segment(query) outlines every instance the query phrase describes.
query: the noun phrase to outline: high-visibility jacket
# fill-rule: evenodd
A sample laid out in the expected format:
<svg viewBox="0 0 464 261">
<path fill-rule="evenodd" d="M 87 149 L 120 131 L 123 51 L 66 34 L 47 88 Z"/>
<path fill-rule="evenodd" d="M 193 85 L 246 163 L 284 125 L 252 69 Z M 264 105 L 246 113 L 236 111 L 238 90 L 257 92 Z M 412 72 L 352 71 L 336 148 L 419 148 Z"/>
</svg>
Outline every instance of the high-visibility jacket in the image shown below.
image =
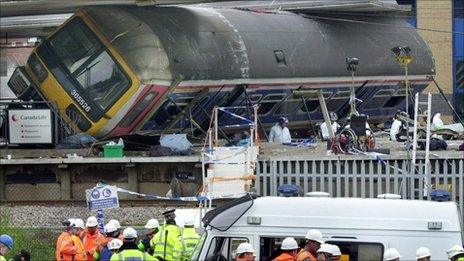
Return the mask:
<svg viewBox="0 0 464 261">
<path fill-rule="evenodd" d="M 182 259 L 185 260 L 189 260 L 190 257 L 193 253 L 198 242 L 200 238 L 200 236 L 196 233 L 195 228 L 189 227 L 187 227 L 183 229 L 182 234 L 179 239 L 182 247 Z"/>
<path fill-rule="evenodd" d="M 293 256 L 287 253 L 283 253 L 274 259 L 272 260 L 275 261 L 293 261 L 296 259 Z"/>
<path fill-rule="evenodd" d="M 153 254 L 153 250 L 150 244 L 152 239 L 153 238 L 155 234 L 151 234 L 153 235 L 146 235 L 144 239 L 139 241 L 138 248 L 140 251 L 149 253 L 151 255 Z"/>
<path fill-rule="evenodd" d="M 96 250 L 102 245 L 104 245 L 105 240 L 106 241 L 104 236 L 98 231 L 98 229 L 93 232 L 95 233 L 90 233 L 86 228 L 85 233 L 83 239 L 84 248 L 88 253 L 87 260 L 89 261 L 93 261 L 93 255 Z"/>
<path fill-rule="evenodd" d="M 182 247 L 180 243 L 179 238 L 181 235 L 181 231 L 179 227 L 175 225 L 171 224 L 163 224 L 157 234 L 153 238 L 150 242 L 150 245 L 153 250 L 153 255 L 155 258 L 158 257 L 168 261 L 176 260 L 181 260 L 182 256 Z"/>
<path fill-rule="evenodd" d="M 6 261 L 6 260 L 1 254 L 0 257 L 0 261 Z"/>
<path fill-rule="evenodd" d="M 308 251 L 303 248 L 298 254 L 296 260 L 299 261 L 317 261 L 317 255 L 316 257 L 313 255 Z"/>
<path fill-rule="evenodd" d="M 66 236 L 70 236 L 71 235 L 67 232 L 65 231 L 61 233 L 57 239 L 56 243 L 55 254 L 55 258 L 56 260 L 60 260 L 61 259 L 60 250 L 61 246 L 63 242 L 63 240 Z"/>
<path fill-rule="evenodd" d="M 75 260 L 85 261 L 87 258 L 83 243 L 79 237 L 75 235 L 73 235 L 72 234 L 71 239 L 73 243 L 76 248 L 76 253 L 74 257 L 74 261 Z"/>
<path fill-rule="evenodd" d="M 156 259 L 148 254 L 137 249 L 128 249 L 124 250 L 119 253 L 113 254 L 110 260 L 113 261 L 156 261 Z"/>
</svg>

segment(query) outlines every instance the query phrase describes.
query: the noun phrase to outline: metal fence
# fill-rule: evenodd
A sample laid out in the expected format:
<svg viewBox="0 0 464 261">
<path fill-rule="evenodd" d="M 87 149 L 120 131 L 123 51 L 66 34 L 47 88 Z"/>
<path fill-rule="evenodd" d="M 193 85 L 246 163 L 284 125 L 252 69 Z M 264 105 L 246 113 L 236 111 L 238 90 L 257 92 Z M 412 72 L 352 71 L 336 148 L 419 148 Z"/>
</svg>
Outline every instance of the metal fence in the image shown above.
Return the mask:
<svg viewBox="0 0 464 261">
<path fill-rule="evenodd" d="M 428 176 L 424 174 L 425 161 L 418 161 L 415 170 L 408 174 L 406 167 L 407 160 L 402 159 L 380 160 L 364 160 L 348 159 L 344 160 L 298 159 L 279 160 L 271 159 L 258 161 L 257 170 L 257 178 L 255 184 L 258 193 L 263 196 L 278 196 L 277 187 L 284 184 L 299 185 L 303 194 L 313 191 L 322 191 L 327 192 L 334 197 L 351 197 L 374 198 L 381 194 L 390 193 L 401 195 L 403 199 L 414 199 L 431 200 L 430 192 L 436 189 L 441 189 L 449 191 L 451 195 L 451 199 L 457 203 L 462 213 L 464 213 L 464 158 L 460 159 L 439 159 L 431 160 L 430 165 L 431 172 Z"/>
</svg>

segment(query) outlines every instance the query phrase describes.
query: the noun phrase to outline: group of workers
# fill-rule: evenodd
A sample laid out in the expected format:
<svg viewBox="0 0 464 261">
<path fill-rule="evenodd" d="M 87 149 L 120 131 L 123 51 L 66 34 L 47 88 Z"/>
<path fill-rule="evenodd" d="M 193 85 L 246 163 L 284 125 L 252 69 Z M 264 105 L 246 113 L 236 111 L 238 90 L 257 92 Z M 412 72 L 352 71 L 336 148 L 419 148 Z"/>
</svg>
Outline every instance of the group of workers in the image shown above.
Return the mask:
<svg viewBox="0 0 464 261">
<path fill-rule="evenodd" d="M 332 261 L 349 260 L 344 258 L 340 249 L 337 245 L 325 243 L 321 232 L 316 229 L 310 229 L 305 236 L 306 241 L 304 247 L 300 249 L 296 240 L 292 237 L 288 237 L 283 240 L 280 247 L 280 254 L 272 260 L 275 261 Z M 254 261 L 256 257 L 254 249 L 250 243 L 242 243 L 237 247 L 236 254 L 236 261 Z M 456 245 L 447 251 L 447 254 L 450 261 L 464 261 L 464 250 L 462 246 Z M 383 261 L 400 261 L 401 256 L 397 249 L 393 248 L 389 248 L 383 253 Z M 416 252 L 416 261 L 431 261 L 431 251 L 425 247 L 420 247 Z"/>
<path fill-rule="evenodd" d="M 164 219 L 164 223 L 160 224 L 156 219 L 152 219 L 148 220 L 145 226 L 146 232 L 144 237 L 139 239 L 137 231 L 133 227 L 128 227 L 121 231 L 120 223 L 116 220 L 111 220 L 105 225 L 103 234 L 99 232 L 97 219 L 92 216 L 88 218 L 84 226 L 83 219 L 70 219 L 64 222 L 65 229 L 57 239 L 55 256 L 56 260 L 62 261 L 73 260 L 82 260 L 91 261 L 98 260 L 102 261 L 155 260 L 159 261 L 164 260 L 177 260 L 181 261 L 188 260 L 192 254 L 200 237 L 195 230 L 193 220 L 186 220 L 183 228 L 177 225 L 176 220 L 175 210 L 170 210 L 163 213 Z"/>
</svg>

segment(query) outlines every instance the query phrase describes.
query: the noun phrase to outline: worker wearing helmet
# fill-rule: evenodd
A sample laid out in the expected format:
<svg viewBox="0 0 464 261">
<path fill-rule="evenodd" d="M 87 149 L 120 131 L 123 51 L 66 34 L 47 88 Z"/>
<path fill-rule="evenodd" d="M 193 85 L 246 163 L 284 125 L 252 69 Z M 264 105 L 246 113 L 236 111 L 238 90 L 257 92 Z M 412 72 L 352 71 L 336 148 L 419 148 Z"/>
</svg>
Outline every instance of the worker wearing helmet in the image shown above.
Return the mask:
<svg viewBox="0 0 464 261">
<path fill-rule="evenodd" d="M 182 248 L 182 259 L 185 260 L 189 260 L 191 255 L 192 255 L 198 242 L 200 238 L 195 229 L 194 224 L 195 223 L 193 219 L 189 219 L 184 222 L 184 228 L 182 232 L 182 234 L 179 238 Z"/>
<path fill-rule="evenodd" d="M 156 258 L 169 261 L 174 260 L 180 260 L 182 257 L 182 247 L 180 243 L 179 238 L 181 235 L 181 229 L 177 226 L 175 218 L 176 218 L 175 211 L 174 209 L 164 212 L 163 214 L 165 221 L 160 227 L 158 233 L 154 236 L 150 242 L 150 247 L 154 250 L 153 255 Z"/>
<path fill-rule="evenodd" d="M 251 244 L 249 243 L 242 243 L 237 247 L 236 254 L 236 261 L 254 261 L 255 259 L 255 252 Z"/>
<path fill-rule="evenodd" d="M 296 257 L 298 253 L 298 245 L 296 241 L 293 237 L 287 237 L 282 241 L 281 248 L 281 254 L 272 261 L 292 261 L 296 260 Z"/>
<path fill-rule="evenodd" d="M 73 260 L 78 260 L 83 261 L 87 259 L 86 253 L 84 249 L 83 243 L 79 237 L 79 229 L 76 225 L 75 219 L 70 219 L 62 223 L 66 227 L 63 233 L 59 237 L 57 241 L 56 252 L 55 254 L 56 260 L 62 261 Z"/>
<path fill-rule="evenodd" d="M 111 252 L 113 254 L 119 253 L 119 249 L 122 247 L 123 243 L 124 242 L 117 238 L 116 238 L 112 240 L 108 243 L 108 248 Z"/>
<path fill-rule="evenodd" d="M 430 261 L 431 259 L 431 253 L 429 249 L 425 247 L 421 247 L 416 250 L 416 260 L 419 261 Z"/>
<path fill-rule="evenodd" d="M 6 261 L 6 258 L 4 257 L 13 247 L 13 242 L 14 244 L 12 237 L 6 234 L 2 234 L 1 236 L 0 234 L 0 261 Z"/>
<path fill-rule="evenodd" d="M 452 248 L 447 251 L 447 254 L 450 261 L 464 261 L 464 249 L 462 246 L 458 245 L 454 245 Z"/>
<path fill-rule="evenodd" d="M 288 128 L 287 127 L 289 120 L 285 117 L 280 117 L 278 122 L 271 129 L 269 136 L 269 142 L 277 143 L 281 144 L 290 143 L 291 141 L 291 136 Z"/>
<path fill-rule="evenodd" d="M 147 231 L 144 239 L 139 242 L 138 246 L 139 250 L 144 251 L 150 254 L 151 255 L 153 254 L 153 250 L 150 245 L 151 240 L 158 231 L 159 227 L 159 223 L 158 220 L 154 219 L 149 219 L 151 220 L 148 220 L 145 226 L 144 226 L 146 230 Z"/>
<path fill-rule="evenodd" d="M 316 261 L 317 259 L 317 251 L 323 243 L 324 243 L 322 234 L 319 230 L 315 229 L 312 229 L 307 232 L 305 238 L 307 241 L 305 246 L 298 254 L 296 260 L 299 261 Z"/>
<path fill-rule="evenodd" d="M 112 223 L 117 228 L 116 233 L 115 239 L 116 238 L 117 238 L 121 240 L 122 241 L 124 240 L 123 236 L 121 232 L 121 226 L 119 221 L 115 219 L 112 219 L 108 221 L 108 223 Z"/>
<path fill-rule="evenodd" d="M 86 228 L 84 234 L 83 240 L 84 248 L 87 254 L 87 260 L 89 261 L 93 261 L 93 256 L 95 251 L 96 251 L 103 245 L 105 241 L 105 237 L 101 234 L 97 228 L 98 224 L 96 217 L 92 216 L 91 216 L 87 219 L 86 224 Z"/>
<path fill-rule="evenodd" d="M 139 250 L 137 244 L 137 231 L 131 227 L 127 227 L 123 232 L 124 239 L 123 244 L 119 249 L 119 251 L 117 254 L 113 254 L 110 260 L 113 261 L 139 260 L 150 261 L 155 261 L 156 259 L 147 253 Z"/>
<path fill-rule="evenodd" d="M 74 225 L 75 225 L 74 227 L 78 230 L 79 234 L 78 236 L 82 239 L 84 237 L 85 225 L 83 220 L 79 218 L 73 219 L 74 221 Z"/>
<path fill-rule="evenodd" d="M 105 240 L 98 248 L 94 253 L 93 256 L 94 260 L 109 261 L 112 255 L 112 253 L 108 246 L 108 245 L 112 240 L 117 239 L 117 237 L 119 233 L 115 223 L 111 223 L 109 222 L 104 226 L 104 230 L 105 234 L 106 235 Z"/>
<path fill-rule="evenodd" d="M 384 261 L 400 261 L 401 256 L 397 249 L 393 248 L 388 248 L 384 253 Z"/>
<path fill-rule="evenodd" d="M 317 251 L 317 261 L 332 261 L 334 256 L 334 250 L 335 250 L 333 245 L 325 243 L 324 243 L 322 244 L 321 244 L 319 249 Z"/>
</svg>

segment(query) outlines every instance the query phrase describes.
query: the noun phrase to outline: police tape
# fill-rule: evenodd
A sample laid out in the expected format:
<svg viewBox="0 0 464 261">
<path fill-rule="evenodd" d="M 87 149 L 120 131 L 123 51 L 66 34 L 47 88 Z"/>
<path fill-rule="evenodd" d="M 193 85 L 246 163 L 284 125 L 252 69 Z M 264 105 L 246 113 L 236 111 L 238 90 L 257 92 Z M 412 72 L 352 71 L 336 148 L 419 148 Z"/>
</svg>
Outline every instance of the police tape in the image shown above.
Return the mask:
<svg viewBox="0 0 464 261">
<path fill-rule="evenodd" d="M 194 202 L 199 202 L 211 200 L 222 199 L 226 199 L 230 198 L 231 199 L 241 197 L 249 193 L 242 193 L 226 194 L 218 196 L 200 196 L 178 197 L 170 197 L 160 196 L 142 193 L 140 193 L 132 191 L 122 188 L 116 187 L 118 192 L 144 197 L 152 199 L 165 200 L 177 201 Z"/>
</svg>

